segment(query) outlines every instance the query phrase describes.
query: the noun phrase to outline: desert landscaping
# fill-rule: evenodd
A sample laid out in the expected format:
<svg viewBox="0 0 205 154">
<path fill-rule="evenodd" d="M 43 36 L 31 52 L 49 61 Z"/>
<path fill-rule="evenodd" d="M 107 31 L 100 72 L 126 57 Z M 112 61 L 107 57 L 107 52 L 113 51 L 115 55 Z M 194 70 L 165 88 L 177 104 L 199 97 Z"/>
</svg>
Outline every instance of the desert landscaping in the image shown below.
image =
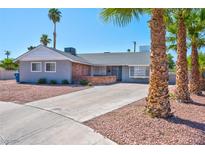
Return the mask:
<svg viewBox="0 0 205 154">
<path fill-rule="evenodd" d="M 173 116 L 166 119 L 152 118 L 146 115 L 144 111 L 146 101 L 143 99 L 108 113 L 85 122 L 86 125 L 92 128 L 96 131 L 114 141 L 119 144 L 172 144 L 177 144 L 184 145 L 191 144 L 189 145 L 198 144 L 205 144 L 205 111 L 204 113 L 205 105 L 205 96 L 200 96 L 192 95 L 193 103 L 187 104 L 181 103 L 177 103 L 173 100 L 171 100 L 171 104 Z"/>
<path fill-rule="evenodd" d="M 12 102 L 20 104 L 22 104 L 38 100 L 43 99 L 44 99 L 70 93 L 73 92 L 85 89 L 86 87 L 81 86 L 77 85 L 49 85 L 27 84 L 20 84 L 13 80 L 1 80 L 0 83 L 0 101 L 8 102 Z"/>
</svg>

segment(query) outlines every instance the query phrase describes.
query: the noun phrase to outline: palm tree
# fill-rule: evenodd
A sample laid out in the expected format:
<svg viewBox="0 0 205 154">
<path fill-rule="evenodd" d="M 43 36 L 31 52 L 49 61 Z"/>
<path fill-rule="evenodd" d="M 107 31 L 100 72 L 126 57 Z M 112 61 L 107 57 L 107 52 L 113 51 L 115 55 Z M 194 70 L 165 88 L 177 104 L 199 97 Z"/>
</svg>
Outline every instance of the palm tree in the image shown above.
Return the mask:
<svg viewBox="0 0 205 154">
<path fill-rule="evenodd" d="M 199 67 L 200 73 L 200 77 L 203 77 L 203 73 L 205 69 L 205 53 L 204 53 L 200 51 L 199 53 L 198 51 L 198 57 Z M 191 54 L 190 57 L 189 55 L 187 59 L 188 63 L 188 67 L 191 68 L 191 60 L 192 62 L 191 58 Z M 205 43 L 205 40 L 204 41 Z"/>
<path fill-rule="evenodd" d="M 200 83 L 200 72 L 198 56 L 198 49 L 205 45 L 205 40 L 202 35 L 203 35 L 205 31 L 205 27 L 204 20 L 203 22 L 200 18 L 200 9 L 196 9 L 198 10 L 193 10 L 191 14 L 189 14 L 188 29 L 188 37 L 190 41 L 192 51 L 191 54 L 191 72 L 190 76 L 189 87 L 190 93 L 200 95 L 202 94 Z"/>
<path fill-rule="evenodd" d="M 186 44 L 187 34 L 186 19 L 187 19 L 192 10 L 190 9 L 173 9 L 171 12 L 174 19 L 177 25 L 177 31 L 176 35 L 177 39 L 177 53 L 176 72 L 176 98 L 177 102 L 181 102 L 188 103 L 192 101 L 190 97 L 190 94 L 188 88 L 188 75 L 187 56 L 187 42 Z"/>
<path fill-rule="evenodd" d="M 48 16 L 49 18 L 53 23 L 54 25 L 53 40 L 53 48 L 56 48 L 56 23 L 59 22 L 60 22 L 61 14 L 61 13 L 58 9 L 54 8 L 50 9 L 49 10 Z"/>
<path fill-rule="evenodd" d="M 168 62 L 166 52 L 166 38 L 165 40 L 166 30 L 164 18 L 164 10 L 162 9 L 152 9 L 152 17 L 150 22 L 151 34 L 151 73 L 149 87 L 149 91 L 147 100 L 147 111 L 153 115 L 151 116 L 158 117 L 165 117 L 169 116 L 171 111 L 170 106 L 169 98 L 168 81 Z"/>
<path fill-rule="evenodd" d="M 187 27 L 189 43 L 187 44 L 186 45 L 187 48 L 190 47 L 192 48 L 192 52 L 189 63 L 191 70 L 189 85 L 189 89 L 190 93 L 197 94 L 201 94 L 200 83 L 200 70 L 198 60 L 198 52 L 197 50 L 205 45 L 205 40 L 202 35 L 202 31 L 204 35 L 204 29 L 205 27 L 204 22 L 205 18 L 203 18 L 205 14 L 205 12 L 203 12 L 203 9 L 191 9 L 193 10 L 188 10 L 189 15 L 186 18 Z M 177 21 L 178 19 L 176 14 L 175 15 L 175 20 L 170 23 L 169 24 L 168 28 L 169 36 L 167 37 L 167 41 L 169 45 L 168 49 L 177 51 L 177 33 L 178 27 Z M 176 9 L 175 12 L 176 13 Z"/>
<path fill-rule="evenodd" d="M 11 53 L 12 52 L 7 50 L 5 51 L 4 52 L 7 57 L 8 60 L 9 58 L 9 57 Z"/>
<path fill-rule="evenodd" d="M 140 14 L 151 12 L 152 15 L 150 23 L 151 33 L 151 55 L 150 57 L 151 61 L 151 65 L 150 63 L 151 70 L 149 86 L 149 91 L 147 99 L 146 108 L 146 112 L 153 117 L 165 118 L 169 116 L 171 111 L 170 106 L 169 98 L 168 81 L 168 65 L 166 51 L 166 44 L 165 46 L 166 40 L 165 41 L 166 28 L 164 18 L 164 9 L 150 9 L 152 10 L 144 9 L 113 9 L 109 8 L 111 9 L 103 9 L 101 13 L 101 15 L 106 22 L 112 21 L 115 24 L 120 26 L 124 26 L 131 22 L 134 18 L 139 19 Z"/>
<path fill-rule="evenodd" d="M 42 35 L 40 39 L 40 41 L 43 45 L 47 46 L 47 44 L 50 44 L 51 40 L 48 36 L 49 35 L 43 34 Z"/>
</svg>

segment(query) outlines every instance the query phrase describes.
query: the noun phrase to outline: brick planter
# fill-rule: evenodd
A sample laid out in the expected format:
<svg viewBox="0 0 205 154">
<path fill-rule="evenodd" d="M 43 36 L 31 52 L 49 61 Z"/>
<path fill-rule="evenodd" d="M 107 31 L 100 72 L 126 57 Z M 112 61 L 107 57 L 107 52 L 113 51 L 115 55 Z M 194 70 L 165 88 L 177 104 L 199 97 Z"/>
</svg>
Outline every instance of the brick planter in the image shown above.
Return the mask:
<svg viewBox="0 0 205 154">
<path fill-rule="evenodd" d="M 109 84 L 115 83 L 117 80 L 116 76 L 84 76 L 80 78 L 88 81 L 94 85 L 98 85 Z"/>
</svg>

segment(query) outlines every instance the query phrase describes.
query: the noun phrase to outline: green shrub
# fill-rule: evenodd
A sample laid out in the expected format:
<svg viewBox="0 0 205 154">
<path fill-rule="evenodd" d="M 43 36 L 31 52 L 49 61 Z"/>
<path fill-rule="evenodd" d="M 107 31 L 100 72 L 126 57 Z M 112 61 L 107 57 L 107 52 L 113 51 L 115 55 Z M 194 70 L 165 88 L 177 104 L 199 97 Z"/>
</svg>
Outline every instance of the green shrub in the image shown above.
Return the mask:
<svg viewBox="0 0 205 154">
<path fill-rule="evenodd" d="M 47 83 L 47 79 L 45 78 L 40 78 L 37 83 L 40 84 L 46 84 Z"/>
<path fill-rule="evenodd" d="M 4 68 L 6 70 L 17 70 L 18 68 L 18 64 L 14 62 L 14 60 L 10 58 L 5 58 L 4 60 L 0 61 L 0 67 Z"/>
<path fill-rule="evenodd" d="M 65 79 L 66 80 L 62 80 L 62 84 L 69 84 L 69 81 Z"/>
<path fill-rule="evenodd" d="M 55 80 L 50 80 L 50 84 L 57 84 L 57 81 Z"/>
<path fill-rule="evenodd" d="M 86 80 L 80 80 L 80 85 L 86 86 L 86 84 L 87 86 L 89 82 Z"/>
<path fill-rule="evenodd" d="M 172 99 L 175 100 L 176 98 L 176 97 L 175 93 L 169 92 L 169 96 L 171 100 Z"/>
</svg>

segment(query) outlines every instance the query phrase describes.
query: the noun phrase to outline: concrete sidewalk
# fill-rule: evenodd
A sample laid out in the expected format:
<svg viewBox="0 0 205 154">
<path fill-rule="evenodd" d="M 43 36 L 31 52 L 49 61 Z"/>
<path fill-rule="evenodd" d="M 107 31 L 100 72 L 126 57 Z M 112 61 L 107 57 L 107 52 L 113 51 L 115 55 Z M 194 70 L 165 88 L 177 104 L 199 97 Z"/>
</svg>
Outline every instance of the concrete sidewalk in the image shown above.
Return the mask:
<svg viewBox="0 0 205 154">
<path fill-rule="evenodd" d="M 0 101 L 0 114 L 1 114 L 5 112 L 9 112 L 7 111 L 12 110 L 19 107 L 20 105 L 13 103 Z"/>
</svg>

